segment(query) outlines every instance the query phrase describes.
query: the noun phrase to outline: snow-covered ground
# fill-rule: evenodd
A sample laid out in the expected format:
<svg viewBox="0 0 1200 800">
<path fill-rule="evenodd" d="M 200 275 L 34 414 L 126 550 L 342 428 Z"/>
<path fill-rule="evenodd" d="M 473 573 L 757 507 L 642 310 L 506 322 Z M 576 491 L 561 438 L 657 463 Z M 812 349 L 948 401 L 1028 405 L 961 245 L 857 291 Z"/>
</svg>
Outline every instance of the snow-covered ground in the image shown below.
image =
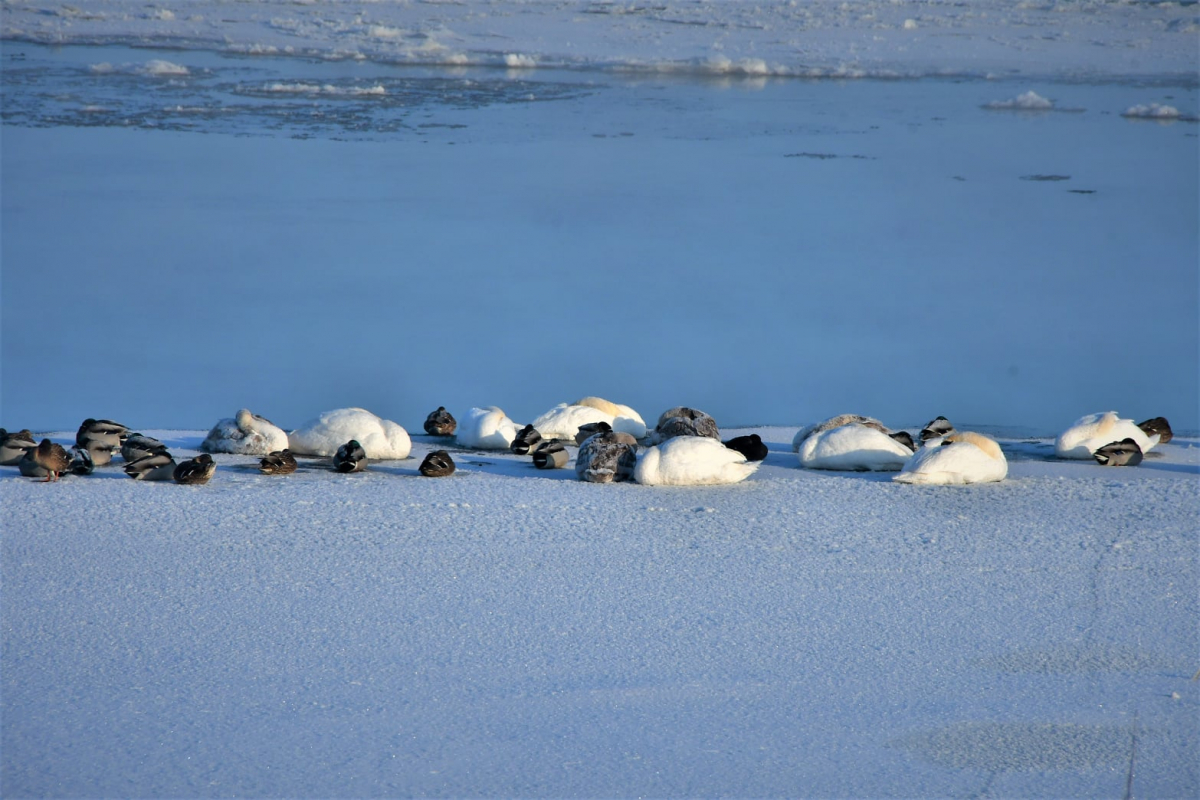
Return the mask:
<svg viewBox="0 0 1200 800">
<path fill-rule="evenodd" d="M 460 470 L 450 479 L 420 478 L 415 467 L 440 441 L 414 435 L 412 457 L 343 477 L 312 458 L 290 477 L 260 476 L 251 457 L 217 455 L 217 475 L 203 488 L 132 482 L 117 464 L 47 486 L 0 467 L 0 796 L 484 796 L 1195 797 L 1200 795 L 1200 326 L 1198 6 L 1193 2 L 813 0 L 809 2 L 403 2 L 4 0 L 0 5 L 0 381 L 0 425 L 40 430 L 67 444 L 85 415 L 145 425 L 179 456 L 193 453 L 210 425 L 245 405 L 291 428 L 327 408 L 362 405 L 413 430 L 432 408 L 498 404 L 523 421 L 571 398 L 598 393 L 652 415 L 680 402 L 713 412 L 727 436 L 757 431 L 772 451 L 755 475 L 735 486 L 682 488 L 586 484 L 504 452 L 453 452 Z M 1010 458 L 1007 481 L 970 487 L 906 487 L 883 475 L 799 470 L 790 442 L 800 424 L 850 410 L 911 427 L 938 415 L 985 422 Z M 1141 419 L 1164 413 L 1181 434 L 1131 469 L 1054 460 L 1052 436 L 1082 414 L 1110 408 Z"/>
<path fill-rule="evenodd" d="M 1053 460 L 1049 440 L 1002 439 L 1011 473 L 1004 483 L 958 488 L 905 486 L 884 475 L 800 471 L 790 443 L 796 428 L 757 428 L 772 452 L 754 477 L 732 487 L 668 488 L 580 483 L 570 468 L 546 473 L 510 453 L 453 451 L 460 471 L 447 479 L 421 478 L 415 467 L 437 440 L 417 435 L 412 458 L 343 477 L 315 459 L 287 477 L 260 476 L 251 457 L 224 456 L 207 487 L 138 483 L 113 466 L 44 486 L 0 467 L 3 532 L 3 792 L 5 796 L 700 796 L 1191 797 L 1198 792 L 1197 522 L 1200 505 L 1200 440 L 1175 440 L 1132 469 Z M 204 431 L 150 431 L 183 455 L 199 444 Z"/>
</svg>

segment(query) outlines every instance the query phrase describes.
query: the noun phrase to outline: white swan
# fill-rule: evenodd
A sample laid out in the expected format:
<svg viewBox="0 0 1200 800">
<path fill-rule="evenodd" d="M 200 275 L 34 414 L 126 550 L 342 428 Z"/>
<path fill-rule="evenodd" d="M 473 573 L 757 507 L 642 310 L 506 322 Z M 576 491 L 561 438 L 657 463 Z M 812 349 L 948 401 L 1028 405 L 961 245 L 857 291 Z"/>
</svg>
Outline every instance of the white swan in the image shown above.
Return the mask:
<svg viewBox="0 0 1200 800">
<path fill-rule="evenodd" d="M 234 417 L 219 420 L 202 443 L 199 449 L 205 452 L 256 455 L 262 456 L 288 447 L 288 434 L 265 418 L 252 414 L 248 409 L 242 408 Z"/>
<path fill-rule="evenodd" d="M 1056 439 L 1055 446 L 1056 455 L 1061 458 L 1090 460 L 1097 449 L 1109 444 L 1122 441 L 1127 438 L 1133 439 L 1143 453 L 1147 452 L 1159 443 L 1161 437 L 1157 434 L 1149 436 L 1130 419 L 1120 419 L 1115 411 L 1084 415 Z"/>
<path fill-rule="evenodd" d="M 798 454 L 800 465 L 805 468 L 814 469 L 857 471 L 893 471 L 901 469 L 915 451 L 892 436 L 878 420 L 857 415 L 846 414 L 800 429 L 793 441 L 793 448 Z"/>
<path fill-rule="evenodd" d="M 971 432 L 958 432 L 945 437 L 931 439 L 915 454 L 907 462 L 900 473 L 891 479 L 897 482 L 915 484 L 967 484 L 1000 481 L 1007 477 L 1007 462 L 997 442 L 982 434 Z"/>
<path fill-rule="evenodd" d="M 499 450 L 508 449 L 522 427 L 507 417 L 503 411 L 496 406 L 483 408 L 471 408 L 458 424 L 456 432 L 456 442 L 463 447 L 473 449 L 494 449 Z"/>
<path fill-rule="evenodd" d="M 635 439 L 643 438 L 647 432 L 644 420 L 634 409 L 596 397 L 584 397 L 572 403 L 562 403 L 541 415 L 532 424 L 545 439 L 573 440 L 580 426 L 601 421 L 609 423 L 615 431 L 631 434 Z"/>
<path fill-rule="evenodd" d="M 272 449 L 280 450 L 286 447 L 296 454 L 334 457 L 340 447 L 352 439 L 359 442 L 370 459 L 403 459 L 408 457 L 411 450 L 411 440 L 406 430 L 395 422 L 383 419 L 366 410 L 359 408 L 344 408 L 325 412 L 288 434 L 285 445 Z"/>
<path fill-rule="evenodd" d="M 748 462 L 744 455 L 723 445 L 719 440 L 703 436 L 679 436 L 647 449 L 639 455 L 633 478 L 639 483 L 646 485 L 707 485 L 736 483 L 745 479 L 757 470 L 760 462 Z"/>
</svg>

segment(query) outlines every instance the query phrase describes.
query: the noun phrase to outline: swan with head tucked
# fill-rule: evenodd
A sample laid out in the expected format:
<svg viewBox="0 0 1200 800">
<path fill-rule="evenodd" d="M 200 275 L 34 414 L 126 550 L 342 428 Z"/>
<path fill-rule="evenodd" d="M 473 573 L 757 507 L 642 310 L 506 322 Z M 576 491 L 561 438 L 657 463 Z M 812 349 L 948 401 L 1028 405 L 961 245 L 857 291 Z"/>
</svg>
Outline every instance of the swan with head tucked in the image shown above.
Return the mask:
<svg viewBox="0 0 1200 800">
<path fill-rule="evenodd" d="M 714 418 L 705 412 L 688 407 L 673 407 L 660 415 L 655 428 L 648 440 L 653 443 L 661 443 L 675 437 L 685 436 L 698 436 L 720 440 L 720 432 Z"/>
<path fill-rule="evenodd" d="M 500 450 L 509 449 L 522 427 L 514 422 L 498 407 L 492 406 L 481 408 L 471 408 L 459 422 L 456 433 L 456 441 L 460 446 L 470 449 L 487 449 Z"/>
<path fill-rule="evenodd" d="M 1121 419 L 1114 410 L 1101 413 L 1086 415 L 1080 418 L 1057 438 L 1055 444 L 1056 455 L 1061 458 L 1091 460 L 1096 451 L 1106 445 L 1129 439 L 1133 440 L 1143 454 L 1147 452 L 1160 442 L 1161 434 L 1157 433 L 1149 435 L 1130 419 Z"/>
<path fill-rule="evenodd" d="M 1007 476 L 1007 461 L 997 442 L 989 437 L 973 432 L 957 432 L 948 436 L 931 439 L 906 462 L 900 474 L 893 476 L 892 481 L 913 484 L 957 485 L 1001 481 Z"/>
<path fill-rule="evenodd" d="M 573 440 L 580 426 L 606 421 L 615 431 L 631 434 L 636 440 L 646 435 L 646 426 L 640 415 L 630 407 L 618 404 L 596 397 L 584 397 L 572 403 L 561 403 L 538 417 L 532 424 L 547 439 Z"/>
<path fill-rule="evenodd" d="M 801 429 L 793 440 L 793 449 L 797 452 L 801 467 L 812 469 L 859 471 L 893 471 L 901 469 L 915 450 L 910 436 L 906 432 L 892 433 L 879 420 L 854 414 L 843 414 Z"/>
<path fill-rule="evenodd" d="M 634 473 L 635 481 L 645 485 L 672 485 L 677 486 L 731 484 L 744 480 L 757 470 L 760 462 L 749 462 L 742 453 L 725 446 L 720 440 L 704 436 L 676 436 L 659 445 L 647 448 L 640 456 Z"/>
<path fill-rule="evenodd" d="M 351 408 L 334 409 L 323 413 L 287 435 L 287 442 L 273 450 L 290 449 L 293 454 L 323 456 L 334 456 L 342 446 L 350 440 L 359 442 L 369 459 L 376 460 L 406 459 L 411 451 L 411 440 L 406 430 L 395 422 L 381 418 L 363 408 Z"/>
<path fill-rule="evenodd" d="M 268 420 L 243 408 L 238 411 L 234 418 L 224 418 L 217 422 L 199 448 L 202 452 L 213 453 L 226 453 L 263 456 L 271 452 L 285 449 L 288 445 L 288 434 Z"/>
</svg>

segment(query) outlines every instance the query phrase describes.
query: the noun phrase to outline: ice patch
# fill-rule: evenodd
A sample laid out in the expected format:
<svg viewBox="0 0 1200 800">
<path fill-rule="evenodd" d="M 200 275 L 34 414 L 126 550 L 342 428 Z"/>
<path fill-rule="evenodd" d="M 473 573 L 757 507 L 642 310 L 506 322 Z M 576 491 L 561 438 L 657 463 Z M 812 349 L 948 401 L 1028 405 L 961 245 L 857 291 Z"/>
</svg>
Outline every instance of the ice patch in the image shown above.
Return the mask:
<svg viewBox="0 0 1200 800">
<path fill-rule="evenodd" d="M 294 94 L 320 94 L 340 96 L 381 96 L 387 94 L 385 87 L 379 84 L 368 87 L 339 87 L 328 84 L 323 85 L 303 83 L 275 83 L 264 86 L 262 90 L 269 93 Z"/>
<path fill-rule="evenodd" d="M 1054 101 L 1045 98 L 1030 90 L 1014 98 L 1002 101 L 995 101 L 985 104 L 983 108 L 994 110 L 1051 110 L 1055 108 Z"/>
<path fill-rule="evenodd" d="M 147 62 L 139 71 L 144 74 L 158 76 L 185 76 L 190 74 L 189 69 L 185 66 L 173 63 L 168 61 L 155 59 Z"/>
<path fill-rule="evenodd" d="M 535 68 L 537 65 L 537 59 L 531 56 L 522 54 L 511 53 L 504 56 L 504 62 L 507 67 L 512 68 Z"/>
<path fill-rule="evenodd" d="M 1182 119 L 1182 114 L 1178 109 L 1172 106 L 1155 103 L 1134 105 L 1122 113 L 1123 117 L 1132 118 L 1155 119 Z"/>
</svg>

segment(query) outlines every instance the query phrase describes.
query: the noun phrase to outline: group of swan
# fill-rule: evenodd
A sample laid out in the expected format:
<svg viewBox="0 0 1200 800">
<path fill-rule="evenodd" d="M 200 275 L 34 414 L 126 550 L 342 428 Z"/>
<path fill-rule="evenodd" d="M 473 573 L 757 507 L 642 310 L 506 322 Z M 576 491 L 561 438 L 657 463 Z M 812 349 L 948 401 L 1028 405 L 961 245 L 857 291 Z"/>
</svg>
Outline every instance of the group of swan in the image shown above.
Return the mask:
<svg viewBox="0 0 1200 800">
<path fill-rule="evenodd" d="M 497 407 L 472 408 L 458 421 L 442 406 L 427 417 L 424 430 L 436 436 L 454 435 L 459 446 L 470 449 L 506 449 L 532 457 L 539 468 L 563 468 L 569 459 L 562 442 L 579 444 L 575 468 L 581 480 L 604 483 L 630 480 L 649 485 L 705 485 L 738 483 L 753 474 L 768 450 L 756 434 L 721 442 L 715 419 L 699 410 L 679 406 L 663 413 L 652 431 L 632 408 L 589 396 L 575 402 L 559 404 L 522 428 Z M 792 442 L 801 467 L 806 469 L 898 472 L 893 481 L 922 484 L 966 484 L 1004 480 L 1008 462 L 996 441 L 978 432 L 959 432 L 942 416 L 921 430 L 919 444 L 905 431 L 892 431 L 873 417 L 844 414 L 800 429 Z M 207 453 L 233 453 L 263 456 L 262 472 L 285 475 L 297 468 L 293 454 L 332 457 L 338 471 L 360 471 L 370 459 L 405 459 L 411 452 L 411 438 L 402 426 L 358 407 L 327 411 L 290 433 L 246 409 L 217 422 L 199 448 Z M 179 480 L 175 463 L 163 444 L 112 421 L 87 419 L 77 434 L 74 460 L 64 464 L 60 453 L 33 454 L 37 446 L 27 430 L 11 434 L 0 429 L 0 464 L 21 464 L 23 473 L 39 477 L 69 471 L 87 475 L 93 466 L 107 464 L 119 448 L 132 478 L 148 480 Z M 1107 466 L 1137 465 L 1147 451 L 1171 438 L 1170 425 L 1161 417 L 1137 424 L 1110 411 L 1082 417 L 1056 439 L 1055 452 L 1060 459 L 1093 459 Z M 420 471 L 427 476 L 452 475 L 453 459 L 442 450 L 430 453 Z M 211 458 L 190 468 L 211 476 Z"/>
</svg>

